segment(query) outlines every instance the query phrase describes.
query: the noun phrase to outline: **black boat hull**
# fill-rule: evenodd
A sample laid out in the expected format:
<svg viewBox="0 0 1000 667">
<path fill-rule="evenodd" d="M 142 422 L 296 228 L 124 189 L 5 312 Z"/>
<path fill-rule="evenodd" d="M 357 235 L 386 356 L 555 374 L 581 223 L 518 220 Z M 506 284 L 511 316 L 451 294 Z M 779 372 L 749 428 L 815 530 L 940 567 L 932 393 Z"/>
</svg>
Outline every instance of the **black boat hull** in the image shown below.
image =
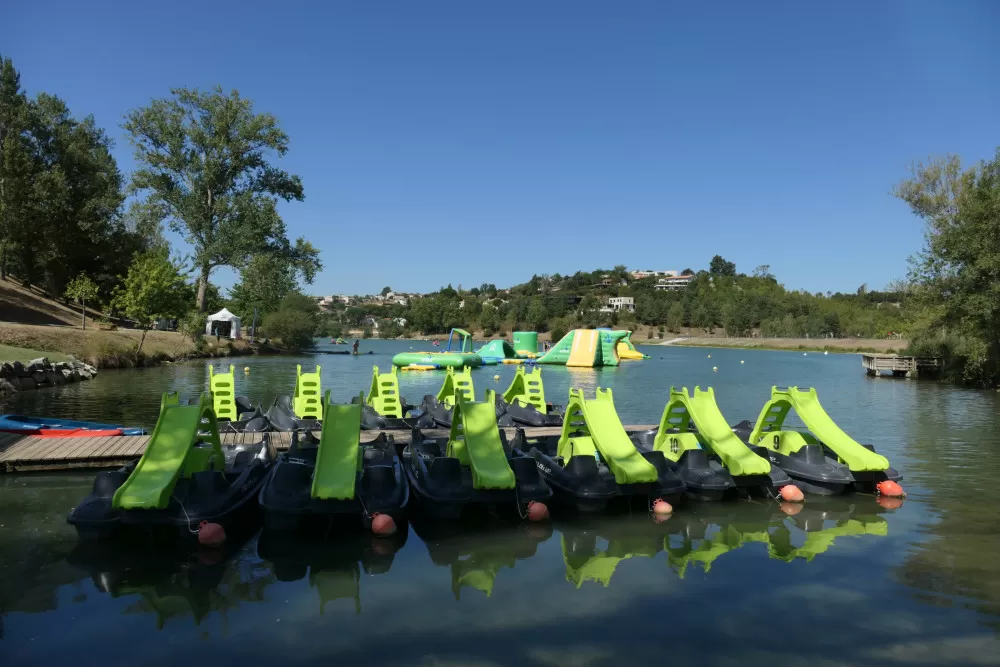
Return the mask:
<svg viewBox="0 0 1000 667">
<path fill-rule="evenodd" d="M 676 462 L 666 458 L 667 462 L 685 483 L 687 498 L 698 501 L 719 501 L 735 498 L 738 494 L 737 485 L 733 477 L 723 465 L 706 450 L 689 450 L 682 453 Z M 652 451 L 657 429 L 630 433 L 630 438 L 640 451 Z"/>
<path fill-rule="evenodd" d="M 278 531 L 292 531 L 297 530 L 322 532 L 333 529 L 370 529 L 372 517 L 375 513 L 388 514 L 398 526 L 404 523 L 406 510 L 410 497 L 408 481 L 392 439 L 381 433 L 374 441 L 361 444 L 362 467 L 357 476 L 355 486 L 355 498 L 343 500 L 333 499 L 315 499 L 311 497 L 311 486 L 319 443 L 312 437 L 295 434 L 290 450 L 279 457 L 269 478 L 260 491 L 258 501 L 263 512 L 265 528 Z"/>
<path fill-rule="evenodd" d="M 546 482 L 553 489 L 554 499 L 558 505 L 582 513 L 602 512 L 611 509 L 616 505 L 630 507 L 633 503 L 641 501 L 648 510 L 654 499 L 661 498 L 673 504 L 680 503 L 686 491 L 686 486 L 660 452 L 644 451 L 639 452 L 657 469 L 658 477 L 656 483 L 628 484 L 617 484 L 613 473 L 604 462 L 599 462 L 596 458 L 579 456 L 571 457 L 568 464 L 555 455 L 559 436 L 548 436 L 528 439 L 522 429 L 518 429 L 511 445 L 514 452 L 532 458 Z"/>
<path fill-rule="evenodd" d="M 196 473 L 189 478 L 182 478 L 177 481 L 167 507 L 163 509 L 122 510 L 111 507 L 114 492 L 124 483 L 135 467 L 136 462 L 114 471 L 101 471 L 95 479 L 93 490 L 67 517 L 67 522 L 74 526 L 82 539 L 107 539 L 134 533 L 147 533 L 191 539 L 196 537 L 199 524 L 204 521 L 221 525 L 227 534 L 241 531 L 259 522 L 258 494 L 271 470 L 276 453 L 266 439 L 257 445 L 231 445 L 222 447 L 227 459 L 226 473 L 217 471 Z"/>
<path fill-rule="evenodd" d="M 458 519 L 470 512 L 509 513 L 522 514 L 527 504 L 532 501 L 548 501 L 552 493 L 532 459 L 524 456 L 511 456 L 502 431 L 501 438 L 509 457 L 508 462 L 515 476 L 515 489 L 477 489 L 473 486 L 471 470 L 456 459 L 444 456 L 448 438 L 427 438 L 415 429 L 408 444 L 400 453 L 417 508 L 421 513 L 441 519 Z"/>
<path fill-rule="evenodd" d="M 300 419 L 295 416 L 292 406 L 292 399 L 288 396 L 280 396 L 275 399 L 266 414 L 272 430 L 285 432 L 292 431 L 320 431 L 322 427 L 322 421 L 317 419 Z"/>
</svg>

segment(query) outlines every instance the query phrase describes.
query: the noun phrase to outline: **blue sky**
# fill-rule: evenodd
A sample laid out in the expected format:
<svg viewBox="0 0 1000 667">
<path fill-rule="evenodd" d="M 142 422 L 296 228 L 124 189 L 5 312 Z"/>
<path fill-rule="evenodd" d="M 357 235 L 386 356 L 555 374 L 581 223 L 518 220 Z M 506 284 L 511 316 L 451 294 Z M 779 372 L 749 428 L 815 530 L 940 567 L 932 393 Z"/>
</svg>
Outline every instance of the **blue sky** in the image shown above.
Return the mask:
<svg viewBox="0 0 1000 667">
<path fill-rule="evenodd" d="M 308 291 L 319 294 L 373 292 L 386 285 L 405 291 L 430 291 L 444 283 L 512 285 L 536 274 L 615 266 L 661 269 L 703 268 L 717 252 L 747 272 L 765 263 L 789 289 L 852 291 L 864 282 L 875 288 L 906 273 L 906 257 L 921 246 L 921 223 L 887 193 L 913 160 L 953 151 L 969 161 L 990 157 L 1000 141 L 996 126 L 1000 104 L 996 65 L 1000 59 L 1000 4 L 993 2 L 708 2 L 704 3 L 555 1 L 241 2 L 35 2 L 11 4 L 0 27 L 0 53 L 13 58 L 28 92 L 48 91 L 64 97 L 78 116 L 90 113 L 117 138 L 116 156 L 125 172 L 135 165 L 120 126 L 122 114 L 178 86 L 235 88 L 278 117 L 292 142 L 281 166 L 302 176 L 307 199 L 281 207 L 292 236 L 304 235 L 322 249 L 326 268 Z M 232 273 L 219 272 L 216 283 L 231 284 Z"/>
</svg>

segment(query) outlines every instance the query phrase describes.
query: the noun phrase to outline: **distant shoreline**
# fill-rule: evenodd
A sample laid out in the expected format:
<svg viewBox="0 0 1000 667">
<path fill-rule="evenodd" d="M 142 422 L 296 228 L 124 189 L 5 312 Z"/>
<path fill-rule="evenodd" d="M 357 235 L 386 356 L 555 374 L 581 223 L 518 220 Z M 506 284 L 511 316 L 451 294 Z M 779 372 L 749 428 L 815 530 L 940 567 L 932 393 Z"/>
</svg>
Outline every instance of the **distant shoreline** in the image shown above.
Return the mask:
<svg viewBox="0 0 1000 667">
<path fill-rule="evenodd" d="M 657 343 L 638 343 L 659 346 L 700 347 L 726 349 L 749 349 L 787 351 L 828 351 L 832 353 L 903 353 L 909 344 L 907 340 L 899 339 L 874 339 L 850 338 L 830 339 L 789 338 L 717 338 L 704 336 L 702 337 L 679 337 L 675 339 Z"/>
</svg>

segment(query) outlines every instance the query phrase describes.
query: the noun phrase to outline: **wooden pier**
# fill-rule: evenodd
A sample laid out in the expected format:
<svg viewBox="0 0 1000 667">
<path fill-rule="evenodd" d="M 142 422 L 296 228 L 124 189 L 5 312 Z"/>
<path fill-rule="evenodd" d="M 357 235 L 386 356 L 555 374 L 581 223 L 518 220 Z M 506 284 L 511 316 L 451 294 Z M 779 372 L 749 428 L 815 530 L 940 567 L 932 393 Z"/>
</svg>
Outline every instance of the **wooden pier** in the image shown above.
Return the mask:
<svg viewBox="0 0 1000 667">
<path fill-rule="evenodd" d="M 85 468 L 116 468 L 141 457 L 151 436 L 70 437 L 45 438 L 0 432 L 0 472 L 17 472 L 67 470 Z M 249 444 L 259 442 L 265 434 L 257 433 L 221 433 L 222 444 Z M 406 430 L 388 430 L 384 431 L 361 431 L 361 442 L 370 441 L 383 432 L 394 437 L 397 442 L 407 442 L 411 433 Z M 277 450 L 289 449 L 292 434 L 288 432 L 272 432 L 266 434 Z M 529 437 L 560 435 L 561 427 L 524 428 Z M 422 433 L 434 437 L 448 437 L 448 429 L 423 429 Z M 627 431 L 649 430 L 657 425 L 635 425 L 625 427 Z M 515 429 L 504 429 L 509 440 L 513 438 Z"/>
<path fill-rule="evenodd" d="M 897 355 L 862 353 L 862 364 L 868 375 L 876 377 L 884 375 L 903 378 L 914 378 L 922 374 L 935 374 L 939 371 L 941 366 L 940 359 Z"/>
</svg>

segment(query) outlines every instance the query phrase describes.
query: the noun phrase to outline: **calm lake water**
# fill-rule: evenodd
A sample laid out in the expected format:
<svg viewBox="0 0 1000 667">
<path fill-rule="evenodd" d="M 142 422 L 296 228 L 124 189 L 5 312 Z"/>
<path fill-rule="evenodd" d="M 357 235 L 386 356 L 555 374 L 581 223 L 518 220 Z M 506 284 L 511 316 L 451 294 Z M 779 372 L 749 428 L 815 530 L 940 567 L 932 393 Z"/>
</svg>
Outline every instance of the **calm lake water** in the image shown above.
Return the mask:
<svg viewBox="0 0 1000 667">
<path fill-rule="evenodd" d="M 773 384 L 814 386 L 833 419 L 860 441 L 874 443 L 904 475 L 907 500 L 896 509 L 861 495 L 822 500 L 811 496 L 796 515 L 766 502 L 687 505 L 660 526 L 643 515 L 555 523 L 550 527 L 483 526 L 459 531 L 417 524 L 395 543 L 354 537 L 324 544 L 295 542 L 263 533 L 239 538 L 225 555 L 82 550 L 64 516 L 89 490 L 93 474 L 0 475 L 0 663 L 20 666 L 82 660 L 104 665 L 275 664 L 542 666 L 665 665 L 1000 665 L 1000 412 L 997 395 L 920 382 L 866 378 L 857 356 L 648 347 L 652 359 L 600 371 L 544 367 L 547 398 L 564 404 L 568 387 L 611 387 L 624 423 L 657 422 L 669 385 L 713 386 L 728 420 L 755 419 Z M 207 385 L 206 362 L 135 371 L 103 372 L 92 382 L 19 395 L 0 410 L 152 426 L 163 390 L 194 396 Z M 322 366 L 323 382 L 341 402 L 368 387 L 373 363 L 387 368 L 395 351 L 426 348 L 426 343 L 363 341 L 375 355 L 233 359 L 215 363 L 250 368 L 249 375 L 237 374 L 238 392 L 262 403 L 292 391 L 296 363 Z M 412 403 L 438 389 L 441 373 L 403 373 L 400 388 Z M 474 371 L 477 390 L 505 387 L 515 368 L 499 366 Z"/>
</svg>

